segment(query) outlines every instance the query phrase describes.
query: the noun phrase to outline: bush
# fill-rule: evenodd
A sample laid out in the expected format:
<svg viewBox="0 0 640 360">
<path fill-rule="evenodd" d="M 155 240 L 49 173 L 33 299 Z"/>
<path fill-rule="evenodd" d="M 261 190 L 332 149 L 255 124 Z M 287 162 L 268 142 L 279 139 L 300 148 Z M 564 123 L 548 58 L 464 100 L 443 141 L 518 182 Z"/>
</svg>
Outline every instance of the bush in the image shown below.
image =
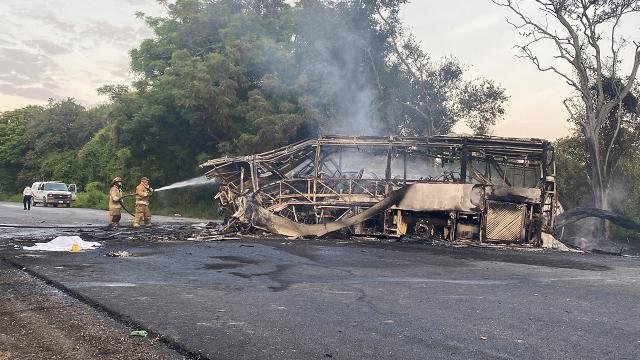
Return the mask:
<svg viewBox="0 0 640 360">
<path fill-rule="evenodd" d="M 23 196 L 22 194 L 14 194 L 0 193 L 0 199 L 1 201 L 18 202 L 22 202 Z"/>
<path fill-rule="evenodd" d="M 210 219 L 215 219 L 218 217 L 217 210 L 217 202 L 213 198 L 217 189 L 217 185 L 208 185 L 205 186 L 176 189 L 154 193 L 152 197 L 150 206 L 152 213 L 160 215 L 167 215 L 171 216 L 177 213 L 183 216 Z"/>
<path fill-rule="evenodd" d="M 87 184 L 84 191 L 87 192 L 101 192 L 106 193 L 108 190 L 102 183 L 98 182 L 91 182 Z"/>
<path fill-rule="evenodd" d="M 109 197 L 107 191 L 104 189 L 104 185 L 98 182 L 92 182 L 87 184 L 84 191 L 77 194 L 77 198 L 74 205 L 75 207 L 90 208 L 106 210 L 108 209 L 108 201 Z"/>
</svg>

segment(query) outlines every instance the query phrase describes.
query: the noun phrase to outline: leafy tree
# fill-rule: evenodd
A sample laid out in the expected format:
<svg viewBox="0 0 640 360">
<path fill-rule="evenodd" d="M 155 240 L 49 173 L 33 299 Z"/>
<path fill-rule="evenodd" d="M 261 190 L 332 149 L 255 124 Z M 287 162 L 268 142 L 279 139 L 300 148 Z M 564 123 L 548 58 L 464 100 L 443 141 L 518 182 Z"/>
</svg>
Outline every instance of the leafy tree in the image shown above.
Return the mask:
<svg viewBox="0 0 640 360">
<path fill-rule="evenodd" d="M 135 180 L 127 177 L 130 173 L 127 169 L 127 164 L 131 158 L 131 153 L 129 149 L 125 147 L 120 147 L 115 140 L 113 126 L 108 126 L 99 131 L 85 144 L 78 151 L 76 157 L 80 171 L 80 177 L 76 180 L 83 184 L 98 181 L 106 186 L 115 176 L 123 176 L 126 184 L 132 186 Z"/>
<path fill-rule="evenodd" d="M 191 159 L 194 153 L 211 152 L 248 152 L 284 144 L 296 136 L 302 121 L 295 113 L 301 109 L 296 99 L 283 83 L 286 67 L 290 62 L 291 53 L 285 51 L 291 38 L 286 33 L 291 26 L 275 16 L 289 7 L 277 2 L 248 2 L 216 1 L 204 3 L 189 1 L 179 1 L 169 7 L 169 18 L 145 18 L 156 34 L 158 38 L 145 40 L 139 48 L 132 51 L 132 65 L 145 79 L 137 84 L 142 110 L 146 109 L 152 104 L 162 107 L 165 114 L 173 112 L 172 119 L 166 118 L 167 124 L 185 131 L 184 143 L 189 143 Z M 259 134 L 279 129 L 286 131 L 283 137 L 276 134 L 268 138 Z"/>
<path fill-rule="evenodd" d="M 14 192 L 20 190 L 24 184 L 20 183 L 17 178 L 19 173 L 22 168 L 22 162 L 24 154 L 30 147 L 31 142 L 26 133 L 27 124 L 33 119 L 39 116 L 43 109 L 41 106 L 27 106 L 27 107 L 11 111 L 0 113 L 0 191 L 7 192 Z"/>
<path fill-rule="evenodd" d="M 617 172 L 625 175 L 616 178 L 611 187 L 611 198 L 612 210 L 622 214 L 639 222 L 640 222 L 640 208 L 638 205 L 640 202 L 640 166 L 637 160 L 640 156 L 640 152 L 636 146 L 631 152 L 627 154 L 621 159 Z"/>
<path fill-rule="evenodd" d="M 115 100 L 112 116 L 116 121 L 117 140 L 129 145 L 134 138 L 137 144 L 131 148 L 133 158 L 145 158 L 147 166 L 164 173 L 162 178 L 193 172 L 195 165 L 189 160 L 200 154 L 251 153 L 279 146 L 318 133 L 335 132 L 359 135 L 447 133 L 458 120 L 465 119 L 477 131 L 483 133 L 503 114 L 504 90 L 488 80 L 463 81 L 461 67 L 452 60 L 419 85 L 397 58 L 392 45 L 401 29 L 397 14 L 404 1 L 376 0 L 341 1 L 303 0 L 292 7 L 281 1 L 210 1 L 180 0 L 168 5 L 168 17 L 149 17 L 139 14 L 156 33 L 131 52 L 133 70 L 141 76 L 130 96 L 125 96 L 123 87 L 102 88 Z M 167 169 L 167 164 L 154 164 L 159 158 L 184 165 L 179 168 Z M 423 114 L 401 104 L 414 104 Z M 427 108 L 432 113 L 426 121 L 423 116 Z M 171 138 L 162 137 L 168 132 L 173 133 Z M 424 91 L 427 87 L 433 90 L 428 95 Z M 430 120 L 433 126 L 424 126 Z"/>
<path fill-rule="evenodd" d="M 48 105 L 29 118 L 26 124 L 25 137 L 29 140 L 21 161 L 22 168 L 18 177 L 22 181 L 29 183 L 38 179 L 55 179 L 68 182 L 77 181 L 82 176 L 76 158 L 77 150 L 81 147 L 100 129 L 107 123 L 106 107 L 98 107 L 88 111 L 82 106 L 76 103 L 74 99 L 69 98 L 64 100 L 50 100 Z"/>
<path fill-rule="evenodd" d="M 87 131 L 79 131 L 80 119 L 85 111 L 84 107 L 76 103 L 74 99 L 68 99 L 60 101 L 50 100 L 45 110 L 35 117 L 30 119 L 27 125 L 26 135 L 29 139 L 33 139 L 33 149 L 37 155 L 43 155 L 52 150 L 64 150 L 76 147 L 84 143 L 91 134 L 93 129 L 86 129 Z M 82 137 L 78 136 L 82 132 Z"/>
<path fill-rule="evenodd" d="M 587 168 L 587 160 L 583 145 L 583 140 L 580 133 L 578 132 L 568 136 L 557 140 L 555 144 L 556 168 L 557 184 L 559 191 L 559 201 L 565 209 L 581 206 L 589 206 L 592 202 L 592 197 L 586 177 L 584 176 Z"/>
</svg>

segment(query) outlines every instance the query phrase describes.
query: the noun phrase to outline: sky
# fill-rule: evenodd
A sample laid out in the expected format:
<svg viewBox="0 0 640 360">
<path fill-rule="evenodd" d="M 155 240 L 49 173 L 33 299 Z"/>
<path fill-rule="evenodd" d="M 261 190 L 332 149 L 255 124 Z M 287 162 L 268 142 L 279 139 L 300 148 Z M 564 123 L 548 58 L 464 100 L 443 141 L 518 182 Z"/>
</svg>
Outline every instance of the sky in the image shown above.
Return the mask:
<svg viewBox="0 0 640 360">
<path fill-rule="evenodd" d="M 543 138 L 552 140 L 568 135 L 571 128 L 561 101 L 571 95 L 571 89 L 559 78 L 555 75 L 538 71 L 534 65 L 525 60 L 516 57 L 517 52 L 513 46 L 521 42 L 514 29 L 506 20 L 508 13 L 488 0 L 415 0 L 406 6 L 401 15 L 403 20 L 421 43 L 424 50 L 436 60 L 448 56 L 456 57 L 464 64 L 469 78 L 482 77 L 494 80 L 503 86 L 510 98 L 506 106 L 506 117 L 494 127 L 494 135 L 503 136 Z M 467 131 L 464 127 L 458 126 L 454 129 L 459 132 Z"/>
<path fill-rule="evenodd" d="M 152 14 L 160 13 L 160 7 L 152 0 L 0 0 L 0 11 L 3 15 L 3 20 L 0 24 L 0 111 L 9 110 L 31 104 L 45 104 L 50 97 L 58 99 L 69 97 L 75 98 L 84 105 L 89 106 L 107 101 L 96 94 L 96 89 L 105 84 L 127 83 L 132 80 L 129 64 L 128 51 L 152 34 L 134 14 L 138 10 Z"/>
<path fill-rule="evenodd" d="M 58 99 L 73 97 L 87 107 L 108 101 L 97 94 L 96 89 L 105 84 L 126 84 L 134 79 L 129 67 L 129 51 L 152 34 L 135 14 L 137 10 L 152 15 L 162 14 L 163 8 L 154 0 L 0 0 L 0 13 L 4 14 L 0 27 L 0 112 L 34 104 L 45 104 L 50 97 Z M 468 78 L 482 77 L 494 80 L 506 89 L 510 99 L 506 105 L 507 115 L 495 127 L 493 135 L 504 136 L 545 138 L 552 140 L 568 135 L 571 128 L 561 101 L 571 95 L 571 89 L 556 75 L 539 71 L 530 63 L 515 56 L 518 52 L 512 47 L 522 41 L 506 20 L 508 13 L 488 0 L 414 0 L 403 8 L 401 19 L 435 61 L 448 56 L 455 56 L 464 64 Z M 464 132 L 469 131 L 463 126 L 458 126 L 455 131 Z M 637 26 L 629 26 L 630 31 L 638 32 Z"/>
</svg>

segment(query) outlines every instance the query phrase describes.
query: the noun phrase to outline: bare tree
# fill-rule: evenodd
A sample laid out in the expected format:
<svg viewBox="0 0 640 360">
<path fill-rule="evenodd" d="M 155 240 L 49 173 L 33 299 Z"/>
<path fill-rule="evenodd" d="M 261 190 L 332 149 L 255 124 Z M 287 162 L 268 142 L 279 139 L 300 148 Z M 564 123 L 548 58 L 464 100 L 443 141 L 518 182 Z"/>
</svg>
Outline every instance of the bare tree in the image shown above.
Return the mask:
<svg viewBox="0 0 640 360">
<path fill-rule="evenodd" d="M 530 60 L 540 71 L 555 73 L 578 93 L 575 98 L 565 100 L 564 104 L 572 119 L 579 127 L 584 137 L 588 161 L 588 179 L 594 198 L 595 206 L 601 209 L 608 209 L 608 194 L 615 167 L 611 153 L 619 137 L 621 104 L 632 88 L 640 65 L 640 43 L 632 42 L 633 61 L 629 73 L 621 73 L 623 51 L 630 43 L 630 39 L 619 35 L 618 31 L 623 18 L 640 12 L 640 0 L 491 0 L 496 4 L 507 8 L 515 15 L 516 21 L 509 21 L 528 41 L 516 47 L 520 50 L 520 57 Z M 551 43 L 555 50 L 554 60 L 549 64 L 543 64 L 535 50 L 535 45 L 546 43 Z M 611 116 L 617 120 L 612 136 L 602 137 L 603 127 Z M 609 82 L 613 87 L 612 91 L 607 91 L 606 87 Z M 543 16 L 535 17 L 533 7 Z"/>
</svg>

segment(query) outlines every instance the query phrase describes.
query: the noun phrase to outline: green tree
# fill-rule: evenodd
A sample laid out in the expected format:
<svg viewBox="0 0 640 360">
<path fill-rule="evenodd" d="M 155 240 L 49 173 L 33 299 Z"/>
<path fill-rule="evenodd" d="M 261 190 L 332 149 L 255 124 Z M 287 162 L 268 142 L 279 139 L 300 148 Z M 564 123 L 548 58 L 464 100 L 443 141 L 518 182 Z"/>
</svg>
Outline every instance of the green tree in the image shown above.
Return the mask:
<svg viewBox="0 0 640 360">
<path fill-rule="evenodd" d="M 47 106 L 40 110 L 26 122 L 25 136 L 29 144 L 21 160 L 22 167 L 18 177 L 21 181 L 29 183 L 38 180 L 58 180 L 68 182 L 77 182 L 83 175 L 76 158 L 77 151 L 100 129 L 107 123 L 106 113 L 107 107 L 99 107 L 89 110 L 78 104 L 74 99 L 69 98 L 64 100 L 50 100 Z"/>
<path fill-rule="evenodd" d="M 375 135 L 398 133 L 405 135 L 447 133 L 457 121 L 466 120 L 477 132 L 484 133 L 503 114 L 504 90 L 489 80 L 464 81 L 461 68 L 456 61 L 449 61 L 418 84 L 393 50 L 399 34 L 403 31 L 397 15 L 404 0 L 365 0 L 342 1 L 304 0 L 292 6 L 280 1 L 179 0 L 167 5 L 168 12 L 166 17 L 149 17 L 139 14 L 156 34 L 131 52 L 132 68 L 140 77 L 128 96 L 122 87 L 112 86 L 103 88 L 114 100 L 111 116 L 116 123 L 116 139 L 131 149 L 133 159 L 143 159 L 164 181 L 195 173 L 194 158 L 200 154 L 255 153 L 320 133 L 332 132 Z M 426 64 L 426 54 L 419 52 Z M 166 163 L 181 164 L 177 168 Z"/>
<path fill-rule="evenodd" d="M 178 1 L 168 6 L 168 16 L 163 18 L 143 17 L 155 33 L 155 38 L 146 40 L 132 52 L 132 68 L 141 78 L 131 90 L 118 86 L 103 87 L 100 91 L 109 95 L 114 102 L 109 116 L 114 125 L 114 142 L 131 152 L 127 165 L 133 174 L 151 174 L 158 183 L 167 183 L 198 174 L 197 159 L 203 155 L 214 156 L 225 153 L 250 153 L 282 145 L 306 136 L 304 110 L 299 94 L 292 90 L 289 67 L 293 64 L 290 49 L 293 24 L 290 19 L 290 6 L 279 2 L 191 1 Z"/>
<path fill-rule="evenodd" d="M 585 175 L 587 168 L 586 162 L 587 160 L 583 146 L 583 140 L 578 132 L 569 136 L 559 139 L 555 143 L 555 147 L 557 183 L 559 191 L 559 201 L 565 209 L 576 207 L 589 206 L 592 202 L 592 197 L 587 179 Z"/>
<path fill-rule="evenodd" d="M 27 106 L 27 107 L 11 111 L 0 113 L 0 192 L 15 192 L 21 189 L 25 184 L 20 183 L 18 179 L 18 175 L 22 168 L 22 163 L 24 155 L 32 144 L 26 133 L 27 125 L 32 119 L 36 118 L 43 112 L 43 108 L 39 106 Z"/>
</svg>

